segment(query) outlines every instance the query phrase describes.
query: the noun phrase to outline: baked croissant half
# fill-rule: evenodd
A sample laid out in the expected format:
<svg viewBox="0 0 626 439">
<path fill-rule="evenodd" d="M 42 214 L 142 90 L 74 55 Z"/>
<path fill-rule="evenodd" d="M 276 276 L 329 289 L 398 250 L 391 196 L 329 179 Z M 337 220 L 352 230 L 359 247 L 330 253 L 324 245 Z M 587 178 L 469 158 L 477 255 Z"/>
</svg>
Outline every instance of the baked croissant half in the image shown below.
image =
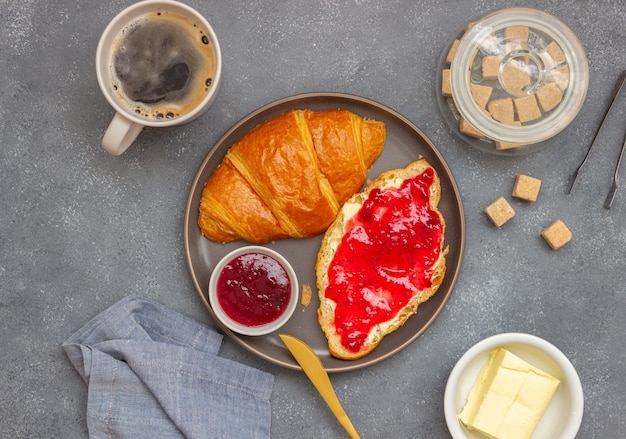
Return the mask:
<svg viewBox="0 0 626 439">
<path fill-rule="evenodd" d="M 242 239 L 259 244 L 290 237 L 303 238 L 314 236 L 325 231 L 335 218 L 342 204 L 364 185 L 368 170 L 381 153 L 385 143 L 386 131 L 384 123 L 363 118 L 347 110 L 340 109 L 315 112 L 310 110 L 294 110 L 275 117 L 257 126 L 232 145 L 220 164 L 206 182 L 201 197 L 198 222 L 203 235 L 213 241 L 228 242 Z"/>
</svg>

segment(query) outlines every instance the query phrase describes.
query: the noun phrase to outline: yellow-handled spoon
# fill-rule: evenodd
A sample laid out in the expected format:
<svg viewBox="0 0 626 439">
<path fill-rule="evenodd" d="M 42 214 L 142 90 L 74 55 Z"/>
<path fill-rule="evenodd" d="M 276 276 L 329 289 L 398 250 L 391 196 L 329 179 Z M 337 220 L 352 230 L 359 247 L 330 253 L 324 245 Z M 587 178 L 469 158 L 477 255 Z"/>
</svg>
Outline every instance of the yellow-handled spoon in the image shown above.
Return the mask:
<svg viewBox="0 0 626 439">
<path fill-rule="evenodd" d="M 328 375 L 320 359 L 317 355 L 307 344 L 295 337 L 280 333 L 280 337 L 288 348 L 291 353 L 327 404 L 333 413 L 349 435 L 350 439 L 360 439 L 360 436 L 351 422 L 338 399 L 331 383 Z"/>
</svg>

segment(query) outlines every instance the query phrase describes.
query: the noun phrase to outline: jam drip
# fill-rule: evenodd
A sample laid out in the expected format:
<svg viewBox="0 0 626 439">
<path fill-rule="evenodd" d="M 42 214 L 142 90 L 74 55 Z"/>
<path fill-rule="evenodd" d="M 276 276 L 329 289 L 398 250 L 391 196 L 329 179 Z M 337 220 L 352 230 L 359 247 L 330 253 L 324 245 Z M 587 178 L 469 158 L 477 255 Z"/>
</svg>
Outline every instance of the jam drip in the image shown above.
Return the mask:
<svg viewBox="0 0 626 439">
<path fill-rule="evenodd" d="M 432 266 L 438 259 L 442 248 L 443 230 L 441 218 L 430 206 L 430 189 L 434 180 L 434 171 L 428 168 L 421 174 L 403 182 L 400 188 L 373 189 L 357 214 L 346 223 L 344 236 L 329 267 L 329 285 L 326 290 L 326 296 L 336 302 L 335 320 L 343 347 L 353 352 L 359 351 L 372 327 L 380 323 L 393 319 L 414 295 L 432 285 Z"/>
</svg>

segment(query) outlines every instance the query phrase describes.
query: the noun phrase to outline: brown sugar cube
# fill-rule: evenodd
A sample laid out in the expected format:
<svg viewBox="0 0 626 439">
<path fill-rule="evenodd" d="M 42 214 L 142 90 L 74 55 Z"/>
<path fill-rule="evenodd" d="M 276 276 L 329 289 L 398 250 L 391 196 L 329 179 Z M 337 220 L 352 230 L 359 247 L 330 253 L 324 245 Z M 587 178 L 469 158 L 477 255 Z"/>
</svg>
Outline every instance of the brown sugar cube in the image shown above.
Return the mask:
<svg viewBox="0 0 626 439">
<path fill-rule="evenodd" d="M 489 55 L 482 58 L 482 76 L 484 80 L 494 80 L 498 78 L 498 73 L 500 64 L 502 57 L 494 55 Z"/>
<path fill-rule="evenodd" d="M 567 89 L 569 82 L 569 76 L 570 74 L 568 65 L 564 65 L 557 68 L 551 70 L 548 75 L 548 80 L 558 85 L 561 90 Z"/>
<path fill-rule="evenodd" d="M 541 111 L 538 106 L 537 101 L 534 95 L 530 95 L 525 97 L 517 98 L 513 99 L 514 104 L 518 119 L 521 123 L 535 120 L 541 117 Z"/>
<path fill-rule="evenodd" d="M 450 73 L 450 69 L 443 69 L 442 74 L 442 95 L 448 97 L 452 96 L 451 84 Z"/>
<path fill-rule="evenodd" d="M 536 201 L 538 196 L 541 185 L 541 180 L 526 175 L 520 174 L 516 178 L 512 193 L 513 197 L 532 202 Z"/>
<path fill-rule="evenodd" d="M 504 142 L 496 141 L 496 150 L 500 151 L 503 150 L 508 150 L 518 148 L 526 145 L 522 144 L 508 143 Z"/>
<path fill-rule="evenodd" d="M 514 39 L 522 41 L 528 41 L 529 30 L 527 26 L 510 26 L 505 29 L 504 34 L 506 39 Z"/>
<path fill-rule="evenodd" d="M 505 124 L 510 124 L 508 123 L 514 122 L 515 116 L 515 112 L 513 104 L 513 100 L 510 98 L 502 98 L 500 99 L 495 99 L 489 102 L 487 107 L 490 115 L 494 119 Z"/>
<path fill-rule="evenodd" d="M 514 60 L 506 63 L 503 68 L 502 75 L 502 81 L 507 90 L 516 95 L 524 94 L 524 89 L 530 85 L 530 74 L 527 65 L 518 60 Z"/>
<path fill-rule="evenodd" d="M 490 98 L 494 88 L 485 85 L 470 83 L 470 89 L 471 93 L 474 99 L 479 106 L 484 109 L 486 106 Z"/>
<path fill-rule="evenodd" d="M 310 285 L 306 284 L 304 284 L 302 288 L 301 303 L 305 307 L 309 305 L 312 297 L 312 289 Z"/>
<path fill-rule="evenodd" d="M 460 40 L 459 39 L 455 39 L 451 46 L 446 58 L 446 62 L 447 64 L 451 64 L 457 49 L 460 42 Z"/>
<path fill-rule="evenodd" d="M 555 83 L 547 83 L 538 89 L 536 93 L 536 98 L 541 111 L 547 112 L 553 109 L 561 102 L 562 98 L 562 92 L 559 86 Z"/>
<path fill-rule="evenodd" d="M 556 220 L 549 226 L 542 231 L 541 235 L 550 246 L 554 250 L 558 250 L 568 242 L 571 240 L 572 234 L 565 224 L 560 220 Z"/>
<path fill-rule="evenodd" d="M 546 67 L 555 66 L 561 64 L 567 60 L 562 49 L 557 43 L 553 41 L 547 46 L 544 49 L 539 55 L 546 65 Z"/>
<path fill-rule="evenodd" d="M 504 33 L 507 49 L 509 52 L 516 49 L 527 49 L 528 43 L 529 30 L 527 26 L 510 26 L 504 29 Z"/>
<path fill-rule="evenodd" d="M 466 32 L 470 30 L 475 24 L 476 22 L 475 21 L 467 23 L 464 29 L 464 32 Z"/>
<path fill-rule="evenodd" d="M 484 209 L 485 213 L 496 226 L 500 227 L 515 215 L 515 211 L 503 197 L 500 197 L 494 201 L 494 202 Z"/>
<path fill-rule="evenodd" d="M 459 128 L 461 133 L 465 134 L 472 137 L 479 138 L 479 139 L 484 137 L 482 133 L 476 129 L 468 122 L 463 118 L 461 118 Z"/>
</svg>

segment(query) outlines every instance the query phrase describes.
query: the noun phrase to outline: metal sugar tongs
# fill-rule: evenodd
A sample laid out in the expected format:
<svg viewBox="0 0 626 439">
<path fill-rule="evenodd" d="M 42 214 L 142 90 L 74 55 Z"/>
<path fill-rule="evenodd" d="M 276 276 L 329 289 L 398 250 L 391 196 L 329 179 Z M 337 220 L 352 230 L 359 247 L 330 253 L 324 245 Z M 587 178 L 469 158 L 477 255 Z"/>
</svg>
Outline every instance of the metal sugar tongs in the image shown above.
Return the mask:
<svg viewBox="0 0 626 439">
<path fill-rule="evenodd" d="M 569 187 L 568 194 L 572 191 L 573 187 L 581 169 L 585 164 L 594 146 L 599 133 L 601 130 L 607 117 L 611 110 L 626 81 L 626 71 L 623 71 L 608 108 L 604 114 L 601 122 L 596 132 L 584 158 L 579 166 L 572 175 Z M 605 209 L 610 209 L 614 201 L 618 186 L 619 175 L 619 171 L 626 146 L 626 134 L 622 145 L 618 159 L 616 163 L 612 184 L 604 204 Z"/>
<path fill-rule="evenodd" d="M 624 152 L 626 148 L 626 133 L 625 135 L 624 142 L 622 145 L 618 159 L 616 163 L 615 171 L 614 172 L 612 185 L 604 204 L 605 209 L 610 209 L 612 205 L 617 191 L 618 185 L 618 178 L 619 170 Z"/>
</svg>

